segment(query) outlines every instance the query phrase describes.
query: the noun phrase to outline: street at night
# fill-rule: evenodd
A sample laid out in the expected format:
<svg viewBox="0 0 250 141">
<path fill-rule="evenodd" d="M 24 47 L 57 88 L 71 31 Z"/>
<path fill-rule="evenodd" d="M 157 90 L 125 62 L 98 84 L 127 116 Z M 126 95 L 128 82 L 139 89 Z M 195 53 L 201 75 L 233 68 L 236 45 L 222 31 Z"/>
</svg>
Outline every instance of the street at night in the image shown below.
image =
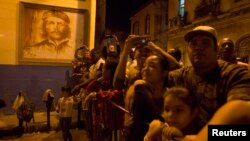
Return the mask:
<svg viewBox="0 0 250 141">
<path fill-rule="evenodd" d="M 51 131 L 48 133 L 44 132 L 40 132 L 28 133 L 23 134 L 23 136 L 16 138 L 18 137 L 11 137 L 3 139 L 0 139 L 2 141 L 63 141 L 62 134 L 62 132 L 60 131 Z M 72 129 L 71 132 L 73 137 L 73 141 L 89 141 L 88 136 L 86 130 L 82 130 Z"/>
</svg>

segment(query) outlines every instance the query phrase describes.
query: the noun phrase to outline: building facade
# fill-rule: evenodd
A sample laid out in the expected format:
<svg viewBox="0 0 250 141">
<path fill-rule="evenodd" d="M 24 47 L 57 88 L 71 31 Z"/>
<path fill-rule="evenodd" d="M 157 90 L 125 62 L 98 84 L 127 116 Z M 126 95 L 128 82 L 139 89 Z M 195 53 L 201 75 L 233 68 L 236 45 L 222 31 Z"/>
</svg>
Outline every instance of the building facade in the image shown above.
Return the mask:
<svg viewBox="0 0 250 141">
<path fill-rule="evenodd" d="M 0 61 L 0 98 L 6 102 L 6 106 L 4 110 L 6 114 L 10 114 L 15 113 L 11 106 L 19 91 L 23 91 L 27 98 L 35 103 L 36 111 L 45 111 L 46 107 L 44 103 L 41 99 L 42 95 L 46 89 L 50 88 L 56 93 L 55 100 L 56 100 L 60 97 L 61 87 L 66 84 L 72 83 L 72 79 L 70 79 L 72 75 L 72 66 L 71 61 L 65 62 L 61 59 L 63 61 L 54 61 L 51 59 L 37 59 L 33 58 L 26 60 L 22 59 L 21 54 L 24 43 L 28 37 L 36 37 L 42 32 L 36 32 L 35 36 L 30 36 L 34 34 L 24 34 L 25 29 L 32 29 L 27 33 L 32 33 L 31 31 L 40 31 L 38 24 L 33 24 L 36 26 L 31 26 L 33 21 L 36 23 L 42 23 L 40 18 L 32 18 L 37 16 L 42 18 L 41 10 L 52 9 L 56 10 L 59 9 L 67 13 L 70 18 L 71 28 L 71 38 L 78 41 L 76 48 L 83 44 L 88 45 L 91 50 L 94 46 L 95 42 L 96 8 L 96 0 L 86 0 L 82 1 L 70 0 L 59 1 L 53 0 L 12 0 L 8 1 L 0 0 L 0 44 L 1 42 L 0 53 L 1 58 Z M 86 42 L 82 42 L 83 40 L 79 40 L 77 32 L 85 33 L 83 39 L 86 37 Z M 82 21 L 86 28 L 82 31 L 77 25 L 78 21 Z M 77 20 L 78 13 L 84 13 L 85 20 Z M 29 23 L 25 23 L 24 19 L 28 19 Z M 72 61 L 75 58 L 72 55 Z"/>
<path fill-rule="evenodd" d="M 235 44 L 236 56 L 242 58 L 245 62 L 250 63 L 250 26 L 248 26 L 250 23 L 250 0 L 156 0 L 151 2 L 154 6 L 155 9 L 150 11 L 145 10 L 145 8 L 140 10 L 137 14 L 142 13 L 154 11 L 154 17 L 163 21 L 159 22 L 152 22 L 152 32 L 152 36 L 164 46 L 161 46 L 167 49 L 174 48 L 179 48 L 182 52 L 182 60 L 184 63 L 184 65 L 190 65 L 186 52 L 185 48 L 187 45 L 183 38 L 184 35 L 195 27 L 201 25 L 209 25 L 214 27 L 218 32 L 218 41 L 225 37 L 230 38 L 234 41 Z M 159 8 L 161 3 L 165 3 L 165 7 Z M 135 19 L 131 18 L 131 23 L 134 23 Z M 133 28 L 133 25 L 130 26 Z"/>
<path fill-rule="evenodd" d="M 166 14 L 167 16 L 167 1 L 165 0 L 149 0 L 148 2 L 139 9 L 135 13 L 130 19 L 131 23 L 131 33 L 133 34 L 144 35 L 148 35 L 157 43 L 161 45 L 159 46 L 166 47 L 167 43 L 166 37 L 167 39 L 166 33 L 168 26 L 165 22 L 168 20 Z"/>
</svg>

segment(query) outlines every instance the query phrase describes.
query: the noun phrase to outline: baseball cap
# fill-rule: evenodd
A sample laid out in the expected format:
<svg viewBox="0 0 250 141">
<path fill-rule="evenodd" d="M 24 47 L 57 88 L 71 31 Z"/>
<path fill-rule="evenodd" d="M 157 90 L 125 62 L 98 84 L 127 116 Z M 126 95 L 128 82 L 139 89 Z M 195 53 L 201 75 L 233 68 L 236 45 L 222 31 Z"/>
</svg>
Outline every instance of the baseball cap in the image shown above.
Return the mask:
<svg viewBox="0 0 250 141">
<path fill-rule="evenodd" d="M 184 38 L 188 43 L 194 36 L 199 35 L 206 35 L 212 37 L 214 40 L 215 41 L 217 42 L 217 34 L 216 30 L 212 27 L 208 26 L 198 26 L 191 31 L 187 33 L 184 37 Z"/>
</svg>

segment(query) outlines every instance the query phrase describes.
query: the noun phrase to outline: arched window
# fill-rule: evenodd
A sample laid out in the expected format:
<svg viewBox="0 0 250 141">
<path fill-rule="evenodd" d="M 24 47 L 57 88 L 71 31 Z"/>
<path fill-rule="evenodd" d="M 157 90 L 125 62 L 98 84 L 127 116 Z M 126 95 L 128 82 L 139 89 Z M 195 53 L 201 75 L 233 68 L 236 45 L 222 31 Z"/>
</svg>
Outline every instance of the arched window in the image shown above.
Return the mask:
<svg viewBox="0 0 250 141">
<path fill-rule="evenodd" d="M 133 27 L 133 34 L 139 34 L 139 21 L 135 21 L 137 22 L 134 22 Z"/>
<path fill-rule="evenodd" d="M 237 40 L 235 44 L 235 50 L 236 56 L 237 58 L 241 58 L 243 62 L 248 63 L 249 63 L 250 59 L 250 34 L 246 34 L 244 35 Z"/>
<path fill-rule="evenodd" d="M 150 14 L 146 15 L 145 22 L 145 34 L 150 34 L 150 15 L 148 15 Z"/>
</svg>

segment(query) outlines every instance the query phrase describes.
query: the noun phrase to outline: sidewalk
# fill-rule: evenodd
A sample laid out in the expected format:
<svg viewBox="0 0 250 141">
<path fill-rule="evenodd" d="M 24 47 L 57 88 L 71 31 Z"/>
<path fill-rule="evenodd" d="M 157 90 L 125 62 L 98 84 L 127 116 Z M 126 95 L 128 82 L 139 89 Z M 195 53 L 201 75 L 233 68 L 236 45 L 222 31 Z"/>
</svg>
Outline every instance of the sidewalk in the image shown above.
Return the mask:
<svg viewBox="0 0 250 141">
<path fill-rule="evenodd" d="M 32 119 L 27 128 L 25 128 L 25 133 L 20 137 L 12 136 L 1 139 L 0 140 L 1 141 L 63 141 L 62 134 L 61 130 L 57 130 L 59 129 L 59 120 L 58 113 L 54 111 L 50 113 L 51 130 L 49 132 L 46 130 L 47 124 L 47 117 L 46 112 L 35 112 L 34 115 L 35 122 L 34 123 Z M 71 131 L 73 138 L 74 141 L 90 141 L 88 133 L 85 129 L 78 129 L 76 128 L 77 116 L 77 112 L 78 111 L 74 110 L 72 120 L 72 127 Z M 7 125 L 10 126 L 15 127 L 13 126 L 18 126 L 18 120 L 16 115 L 14 114 L 10 114 L 12 115 L 6 115 L 2 116 L 2 118 Z M 24 122 L 24 127 L 26 127 L 25 123 Z"/>
<path fill-rule="evenodd" d="M 26 133 L 24 134 L 20 137 L 15 137 L 7 139 L 0 139 L 0 141 L 63 141 L 62 134 L 62 132 L 60 131 L 51 131 L 49 132 L 40 132 Z M 72 137 L 73 137 L 73 141 L 91 141 L 88 136 L 88 132 L 85 130 L 71 129 Z"/>
<path fill-rule="evenodd" d="M 47 123 L 47 116 L 46 112 L 35 112 L 34 115 L 34 123 L 32 118 L 30 122 L 31 123 L 27 123 L 27 128 L 26 126 L 26 122 L 23 123 L 24 129 L 25 127 L 25 132 L 41 132 L 46 131 Z M 58 130 L 59 128 L 59 120 L 58 113 L 54 111 L 53 110 L 50 114 L 50 124 L 51 130 Z M 18 126 L 18 121 L 17 116 L 16 114 L 13 114 L 9 115 L 4 115 L 3 118 L 4 121 L 7 125 L 12 126 Z M 72 121 L 72 123 L 74 126 L 77 121 L 77 112 L 75 109 L 73 112 Z"/>
</svg>

